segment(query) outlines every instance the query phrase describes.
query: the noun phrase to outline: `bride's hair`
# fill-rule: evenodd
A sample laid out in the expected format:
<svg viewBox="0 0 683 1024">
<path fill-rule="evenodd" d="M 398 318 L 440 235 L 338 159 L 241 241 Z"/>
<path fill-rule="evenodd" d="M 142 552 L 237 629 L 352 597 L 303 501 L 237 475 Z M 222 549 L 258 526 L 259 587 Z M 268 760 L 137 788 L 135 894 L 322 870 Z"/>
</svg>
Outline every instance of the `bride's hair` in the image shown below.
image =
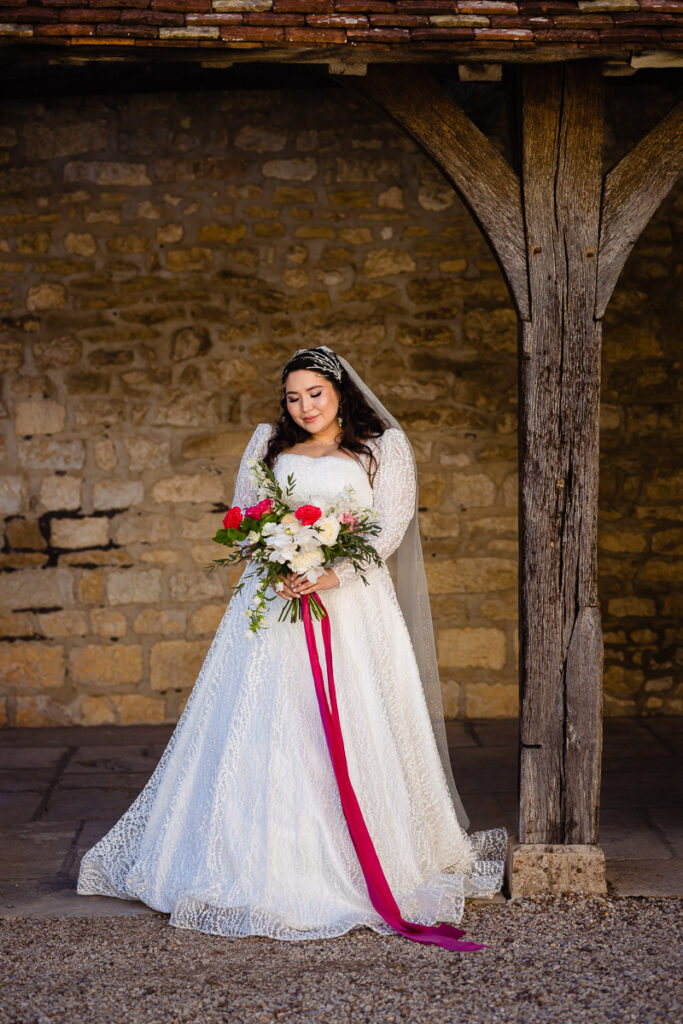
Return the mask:
<svg viewBox="0 0 683 1024">
<path fill-rule="evenodd" d="M 339 410 L 343 423 L 343 435 L 339 446 L 357 458 L 361 454 L 369 455 L 370 461 L 369 478 L 372 485 L 377 466 L 375 457 L 370 447 L 364 443 L 367 439 L 381 436 L 387 427 L 368 403 L 360 390 L 341 365 L 341 379 L 337 380 L 332 370 L 320 365 L 319 357 L 308 353 L 323 353 L 329 359 L 329 349 L 311 349 L 294 356 L 286 363 L 282 373 L 282 393 L 279 417 L 275 424 L 276 430 L 268 443 L 264 461 L 271 470 L 278 454 L 309 438 L 310 434 L 293 420 L 288 409 L 285 391 L 286 379 L 290 372 L 301 369 L 311 369 L 331 382 L 339 398 Z"/>
</svg>

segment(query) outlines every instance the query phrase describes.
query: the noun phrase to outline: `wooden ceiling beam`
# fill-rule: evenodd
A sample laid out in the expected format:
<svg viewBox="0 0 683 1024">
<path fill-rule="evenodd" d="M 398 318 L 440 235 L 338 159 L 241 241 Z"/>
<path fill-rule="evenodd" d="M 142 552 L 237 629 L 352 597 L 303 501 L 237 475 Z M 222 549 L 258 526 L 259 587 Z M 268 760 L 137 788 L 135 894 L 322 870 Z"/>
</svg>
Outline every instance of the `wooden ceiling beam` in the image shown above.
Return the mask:
<svg viewBox="0 0 683 1024">
<path fill-rule="evenodd" d="M 683 102 L 679 102 L 606 176 L 604 186 L 598 264 L 598 283 L 595 313 L 596 318 L 602 318 L 622 269 L 638 238 L 656 210 L 683 172 Z"/>
</svg>

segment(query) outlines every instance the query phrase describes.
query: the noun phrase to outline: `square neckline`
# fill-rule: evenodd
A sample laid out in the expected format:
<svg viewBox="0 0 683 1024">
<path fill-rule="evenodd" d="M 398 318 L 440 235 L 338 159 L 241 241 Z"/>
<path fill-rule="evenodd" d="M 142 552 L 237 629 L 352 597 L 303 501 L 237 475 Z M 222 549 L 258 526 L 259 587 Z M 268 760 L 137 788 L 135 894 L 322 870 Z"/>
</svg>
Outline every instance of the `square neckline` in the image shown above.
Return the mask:
<svg viewBox="0 0 683 1024">
<path fill-rule="evenodd" d="M 284 452 L 279 452 L 277 458 L 287 455 L 315 460 L 330 458 L 341 460 L 341 461 L 356 462 L 355 459 L 345 456 L 332 455 L 314 456 L 309 456 L 304 453 Z"/>
</svg>

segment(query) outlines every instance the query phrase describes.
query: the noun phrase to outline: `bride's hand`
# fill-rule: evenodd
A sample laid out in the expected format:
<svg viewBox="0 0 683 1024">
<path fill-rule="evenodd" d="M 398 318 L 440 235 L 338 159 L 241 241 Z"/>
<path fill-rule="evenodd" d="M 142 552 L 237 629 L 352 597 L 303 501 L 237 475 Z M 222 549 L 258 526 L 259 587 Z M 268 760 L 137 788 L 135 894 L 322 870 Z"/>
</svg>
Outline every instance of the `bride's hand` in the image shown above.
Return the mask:
<svg viewBox="0 0 683 1024">
<path fill-rule="evenodd" d="M 292 589 L 292 583 L 295 577 L 294 573 L 290 573 L 286 576 L 277 578 L 271 585 L 277 594 L 285 600 L 289 600 L 298 596 Z M 276 589 L 276 584 L 281 581 L 284 585 L 280 590 Z"/>
<path fill-rule="evenodd" d="M 316 581 L 312 583 L 304 575 L 294 574 L 289 575 L 290 585 L 296 596 L 301 596 L 319 591 L 330 589 L 339 586 L 339 579 L 333 569 L 327 569 L 320 575 Z"/>
</svg>

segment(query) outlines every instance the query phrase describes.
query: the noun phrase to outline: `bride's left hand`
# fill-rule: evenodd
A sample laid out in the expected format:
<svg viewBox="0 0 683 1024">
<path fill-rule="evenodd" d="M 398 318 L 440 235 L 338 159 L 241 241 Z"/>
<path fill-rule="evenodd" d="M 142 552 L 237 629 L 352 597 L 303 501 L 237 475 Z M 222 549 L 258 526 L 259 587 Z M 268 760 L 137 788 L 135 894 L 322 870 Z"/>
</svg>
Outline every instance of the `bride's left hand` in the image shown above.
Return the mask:
<svg viewBox="0 0 683 1024">
<path fill-rule="evenodd" d="M 326 569 L 313 584 L 305 576 L 298 574 L 292 574 L 286 579 L 293 591 L 299 596 L 333 588 L 339 586 L 339 579 L 333 569 Z"/>
</svg>

